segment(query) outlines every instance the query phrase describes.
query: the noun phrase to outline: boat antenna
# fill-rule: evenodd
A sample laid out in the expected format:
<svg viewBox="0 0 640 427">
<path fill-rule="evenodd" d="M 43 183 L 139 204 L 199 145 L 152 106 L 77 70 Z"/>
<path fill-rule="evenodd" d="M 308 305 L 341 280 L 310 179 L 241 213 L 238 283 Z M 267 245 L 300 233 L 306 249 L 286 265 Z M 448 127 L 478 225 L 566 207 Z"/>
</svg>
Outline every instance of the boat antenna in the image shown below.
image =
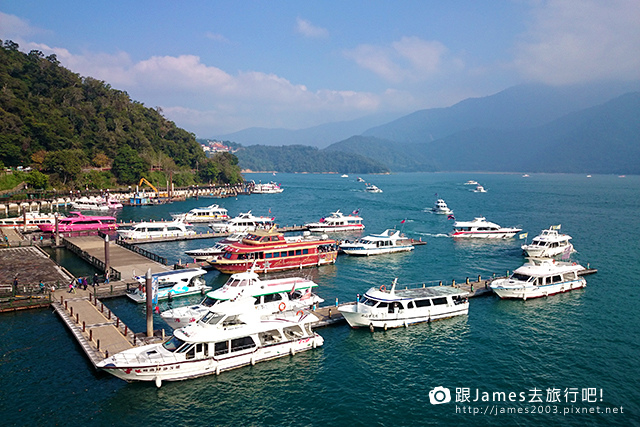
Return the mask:
<svg viewBox="0 0 640 427">
<path fill-rule="evenodd" d="M 391 289 L 390 290 L 390 294 L 394 294 L 395 292 L 395 290 L 397 282 L 397 280 L 399 279 L 395 278 L 392 283 Z"/>
</svg>

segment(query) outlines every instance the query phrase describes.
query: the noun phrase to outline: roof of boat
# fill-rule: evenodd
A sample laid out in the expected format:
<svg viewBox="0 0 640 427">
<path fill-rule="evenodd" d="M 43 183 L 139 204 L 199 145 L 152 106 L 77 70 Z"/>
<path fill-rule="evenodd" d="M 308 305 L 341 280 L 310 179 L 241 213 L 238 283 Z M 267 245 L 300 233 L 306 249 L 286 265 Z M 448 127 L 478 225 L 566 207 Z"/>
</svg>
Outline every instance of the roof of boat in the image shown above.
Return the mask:
<svg viewBox="0 0 640 427">
<path fill-rule="evenodd" d="M 397 289 L 392 293 L 386 290 L 380 290 L 379 288 L 373 287 L 368 290 L 365 295 L 374 299 L 384 301 L 393 301 L 423 298 L 436 297 L 457 296 L 455 295 L 465 296 L 469 293 L 461 289 L 450 286 L 430 286 L 428 287 L 416 287 L 404 289 Z"/>
<path fill-rule="evenodd" d="M 101 220 L 105 219 L 110 220 L 116 220 L 116 218 L 111 216 L 102 216 L 84 215 L 80 212 L 76 211 L 72 211 L 68 213 L 70 216 L 60 218 L 60 220 L 76 220 L 83 219 L 81 220 L 92 219 L 97 219 Z"/>
<path fill-rule="evenodd" d="M 551 274 L 575 271 L 579 271 L 585 269 L 583 266 L 574 262 L 561 262 L 554 260 L 541 259 L 541 260 L 530 260 L 515 270 L 514 273 L 525 274 L 529 276 L 547 276 Z"/>
<path fill-rule="evenodd" d="M 183 269 L 166 271 L 152 274 L 152 277 L 164 277 L 183 274 L 206 274 L 206 270 L 205 270 L 201 268 L 186 268 L 188 269 Z M 145 276 L 140 276 L 143 277 Z"/>
</svg>

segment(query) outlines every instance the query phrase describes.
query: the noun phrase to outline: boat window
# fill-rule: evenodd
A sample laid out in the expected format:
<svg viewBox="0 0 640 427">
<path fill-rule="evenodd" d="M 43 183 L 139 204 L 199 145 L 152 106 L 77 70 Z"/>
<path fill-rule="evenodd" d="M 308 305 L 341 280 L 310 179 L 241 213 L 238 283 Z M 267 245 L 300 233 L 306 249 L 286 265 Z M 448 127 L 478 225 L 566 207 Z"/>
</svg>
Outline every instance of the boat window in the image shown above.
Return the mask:
<svg viewBox="0 0 640 427">
<path fill-rule="evenodd" d="M 389 307 L 389 303 L 384 302 L 380 302 L 376 307 L 376 308 L 383 309 L 387 308 Z"/>
<path fill-rule="evenodd" d="M 575 279 L 576 277 L 576 276 L 575 272 L 568 272 L 563 274 L 563 280 L 566 281 L 570 281 Z"/>
<path fill-rule="evenodd" d="M 369 299 L 364 296 L 362 296 L 360 302 L 367 306 L 374 306 L 377 302 L 377 301 Z"/>
<path fill-rule="evenodd" d="M 179 348 L 176 352 L 179 353 L 184 353 L 188 352 L 194 348 L 194 344 L 190 343 L 192 344 L 185 345 Z"/>
<path fill-rule="evenodd" d="M 240 280 L 230 278 L 225 285 L 231 287 L 237 286 L 240 282 Z"/>
<path fill-rule="evenodd" d="M 219 323 L 225 316 L 217 313 L 212 312 L 208 312 L 201 320 L 201 322 L 208 324 L 214 325 Z"/>
<path fill-rule="evenodd" d="M 266 259 L 268 259 L 272 258 L 272 253 L 266 253 L 265 256 Z"/>
<path fill-rule="evenodd" d="M 259 305 L 263 303 L 262 301 L 263 297 L 256 297 L 254 303 L 254 305 Z"/>
<path fill-rule="evenodd" d="M 411 301 L 407 304 L 407 308 L 410 309 L 416 308 L 415 307 L 414 303 L 415 302 Z"/>
<path fill-rule="evenodd" d="M 447 303 L 447 298 L 445 297 L 441 297 L 437 298 L 433 298 L 432 301 L 434 305 L 446 305 Z"/>
<path fill-rule="evenodd" d="M 233 316 L 229 316 L 224 319 L 221 326 L 228 327 L 228 326 L 241 325 L 245 323 L 241 320 L 240 320 L 238 316 L 234 315 Z"/>
<path fill-rule="evenodd" d="M 265 303 L 277 301 L 281 301 L 282 299 L 282 295 L 278 293 L 274 294 L 272 294 L 264 295 L 264 301 Z"/>
<path fill-rule="evenodd" d="M 263 346 L 264 345 L 276 343 L 282 341 L 282 337 L 279 331 L 274 329 L 269 331 L 264 332 L 259 335 L 259 338 Z"/>
<path fill-rule="evenodd" d="M 526 282 L 531 280 L 532 278 L 533 277 L 524 274 L 518 273 L 513 273 L 511 277 L 511 279 L 515 280 L 520 281 Z"/>
<path fill-rule="evenodd" d="M 294 325 L 296 326 L 291 326 L 283 329 L 283 332 L 286 338 L 291 340 L 294 339 L 300 338 L 304 336 L 304 333 L 302 329 L 299 325 Z"/>
<path fill-rule="evenodd" d="M 306 255 L 307 254 L 309 253 L 309 250 L 307 249 L 303 249 L 302 253 Z"/>
<path fill-rule="evenodd" d="M 224 258 L 227 259 L 231 259 L 232 255 L 230 252 L 226 252 L 228 253 L 225 253 Z"/>
<path fill-rule="evenodd" d="M 185 343 L 184 342 L 178 338 L 174 336 L 173 335 L 170 339 L 163 343 L 163 347 L 167 350 L 171 352 L 173 352 Z"/>
<path fill-rule="evenodd" d="M 418 300 L 415 300 L 415 306 L 418 307 L 418 308 L 431 306 L 431 301 L 428 299 L 422 299 Z"/>
<path fill-rule="evenodd" d="M 287 251 L 282 251 L 281 253 L 281 257 L 286 257 L 287 255 Z"/>
<path fill-rule="evenodd" d="M 562 277 L 560 275 L 556 275 L 552 277 L 552 283 L 557 283 L 562 282 Z"/>
<path fill-rule="evenodd" d="M 231 340 L 231 352 L 239 351 L 255 347 L 256 345 L 253 340 L 250 336 L 245 336 L 247 337 L 238 338 Z"/>
<path fill-rule="evenodd" d="M 224 342 L 219 342 L 215 343 L 214 348 L 214 355 L 220 355 L 228 353 L 228 341 L 222 341 Z"/>
<path fill-rule="evenodd" d="M 273 258 L 279 258 L 280 256 L 280 252 L 274 252 L 273 254 Z"/>
<path fill-rule="evenodd" d="M 299 249 L 295 251 L 295 255 L 301 255 L 302 253 L 303 252 Z"/>
</svg>

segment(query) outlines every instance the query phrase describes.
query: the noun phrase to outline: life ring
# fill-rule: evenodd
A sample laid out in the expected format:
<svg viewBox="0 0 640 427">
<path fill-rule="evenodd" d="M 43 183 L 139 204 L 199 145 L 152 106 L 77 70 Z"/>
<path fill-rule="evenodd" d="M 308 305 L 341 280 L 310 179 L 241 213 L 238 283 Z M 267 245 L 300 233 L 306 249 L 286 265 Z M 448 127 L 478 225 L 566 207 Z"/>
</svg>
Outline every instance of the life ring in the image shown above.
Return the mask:
<svg viewBox="0 0 640 427">
<path fill-rule="evenodd" d="M 573 267 L 574 266 L 578 264 L 575 262 L 572 263 Z"/>
<path fill-rule="evenodd" d="M 385 285 L 381 285 L 379 289 L 381 292 L 385 292 L 386 291 L 386 287 Z"/>
<path fill-rule="evenodd" d="M 285 310 L 286 306 L 287 305 L 283 302 L 281 302 L 278 307 L 281 312 Z"/>
<path fill-rule="evenodd" d="M 301 316 L 305 313 L 301 310 L 298 310 L 296 313 L 296 316 Z"/>
</svg>

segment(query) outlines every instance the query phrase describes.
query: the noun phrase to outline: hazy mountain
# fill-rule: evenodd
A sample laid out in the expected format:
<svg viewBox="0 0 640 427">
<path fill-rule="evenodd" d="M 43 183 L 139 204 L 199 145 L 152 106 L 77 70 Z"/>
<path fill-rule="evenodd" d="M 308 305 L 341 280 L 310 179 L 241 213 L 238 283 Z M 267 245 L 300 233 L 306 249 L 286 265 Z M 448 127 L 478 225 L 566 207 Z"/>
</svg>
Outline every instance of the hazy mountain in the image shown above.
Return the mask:
<svg viewBox="0 0 640 427">
<path fill-rule="evenodd" d="M 268 145 L 272 146 L 295 145 L 305 145 L 323 148 L 335 142 L 340 141 L 353 135 L 358 135 L 370 128 L 397 118 L 399 114 L 377 114 L 350 121 L 335 122 L 298 130 L 260 128 L 258 127 L 249 128 L 233 133 L 215 136 L 214 139 L 237 142 L 245 146 L 254 145 Z"/>
</svg>

